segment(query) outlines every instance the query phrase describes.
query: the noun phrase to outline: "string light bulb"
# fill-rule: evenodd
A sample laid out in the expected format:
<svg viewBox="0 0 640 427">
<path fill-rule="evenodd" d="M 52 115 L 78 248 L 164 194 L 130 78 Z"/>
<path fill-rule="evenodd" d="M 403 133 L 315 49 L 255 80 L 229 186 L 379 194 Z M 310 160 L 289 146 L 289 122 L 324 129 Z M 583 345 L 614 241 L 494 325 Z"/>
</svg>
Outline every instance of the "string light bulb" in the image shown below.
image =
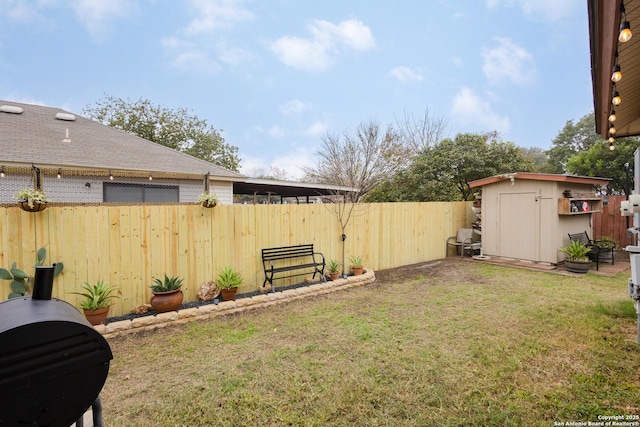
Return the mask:
<svg viewBox="0 0 640 427">
<path fill-rule="evenodd" d="M 622 101 L 620 96 L 617 90 L 616 90 L 613 92 L 612 103 L 615 107 L 616 106 L 620 105 Z"/>
<path fill-rule="evenodd" d="M 612 123 L 617 119 L 617 117 L 614 109 L 612 109 L 610 114 L 608 118 L 608 121 Z"/>
<path fill-rule="evenodd" d="M 0 169 L 0 177 L 3 178 L 5 177 L 5 168 L 3 165 Z"/>
<path fill-rule="evenodd" d="M 613 72 L 611 77 L 611 81 L 615 83 L 619 82 L 622 78 L 621 68 L 619 64 L 616 64 L 613 69 Z"/>
<path fill-rule="evenodd" d="M 148 177 L 149 181 L 150 181 L 154 180 L 153 179 L 151 172 L 149 175 L 149 179 Z"/>
<path fill-rule="evenodd" d="M 111 170 L 109 170 L 109 180 L 112 181 L 114 180 L 114 178 Z"/>
<path fill-rule="evenodd" d="M 612 122 L 609 126 L 609 135 L 613 136 L 614 135 L 615 135 L 617 131 Z"/>
<path fill-rule="evenodd" d="M 615 149 L 615 147 L 611 141 L 609 144 L 609 150 L 614 151 Z"/>
<path fill-rule="evenodd" d="M 619 34 L 618 39 L 620 43 L 626 43 L 632 38 L 632 34 L 629 21 L 626 18 L 626 12 L 623 1 L 620 6 L 621 15 L 623 16 L 623 20 L 620 25 L 619 30 Z"/>
<path fill-rule="evenodd" d="M 57 179 L 60 179 L 61 177 L 61 168 L 58 168 L 57 175 Z"/>
</svg>

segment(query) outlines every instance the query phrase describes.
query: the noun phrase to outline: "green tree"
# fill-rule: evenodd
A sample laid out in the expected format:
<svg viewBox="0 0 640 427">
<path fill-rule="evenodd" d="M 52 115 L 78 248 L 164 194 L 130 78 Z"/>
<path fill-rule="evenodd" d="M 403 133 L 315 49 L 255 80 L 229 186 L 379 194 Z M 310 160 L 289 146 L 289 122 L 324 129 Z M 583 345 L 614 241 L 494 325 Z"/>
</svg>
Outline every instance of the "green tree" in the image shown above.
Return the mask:
<svg viewBox="0 0 640 427">
<path fill-rule="evenodd" d="M 574 155 L 587 150 L 597 142 L 602 141 L 602 137 L 595 132 L 595 117 L 593 112 L 584 116 L 576 123 L 572 120 L 568 120 L 563 128 L 552 142 L 552 148 L 547 151 L 548 161 L 543 171 L 549 173 L 562 173 L 567 172 L 566 166 L 569 159 Z"/>
<path fill-rule="evenodd" d="M 628 137 L 615 140 L 615 150 L 610 150 L 608 141 L 601 140 L 593 144 L 586 150 L 572 156 L 567 163 L 567 171 L 573 174 L 584 176 L 611 178 L 609 185 L 603 191 L 609 194 L 625 194 L 625 190 L 627 183 L 627 173 L 625 167 L 625 163 L 629 163 L 633 169 L 633 163 L 634 153 L 638 146 L 638 137 Z M 629 172 L 631 180 L 633 176 L 633 172 Z"/>
<path fill-rule="evenodd" d="M 511 142 L 497 141 L 497 133 L 479 134 L 457 134 L 454 139 L 445 139 L 434 145 L 423 150 L 406 170 L 402 171 L 390 181 L 380 186 L 367 197 L 366 201 L 372 202 L 387 201 L 436 201 L 473 200 L 473 194 L 468 185 L 471 181 L 503 173 L 521 171 L 532 171 L 533 161 L 525 157 L 519 147 Z"/>
<path fill-rule="evenodd" d="M 546 165 L 548 161 L 548 157 L 545 150 L 541 148 L 537 147 L 531 147 L 527 148 L 522 146 L 520 149 L 524 157 L 532 160 L 534 165 L 533 171 L 538 172 L 543 172 Z"/>
<path fill-rule="evenodd" d="M 134 102 L 108 95 L 106 95 L 93 106 L 88 106 L 83 109 L 83 114 L 88 117 L 99 122 L 171 148 L 223 167 L 232 171 L 238 172 L 240 161 L 237 155 L 238 148 L 226 143 L 218 130 L 208 124 L 206 120 L 197 117 L 184 108 L 179 108 L 174 110 L 152 104 L 149 100 L 143 99 Z"/>
</svg>

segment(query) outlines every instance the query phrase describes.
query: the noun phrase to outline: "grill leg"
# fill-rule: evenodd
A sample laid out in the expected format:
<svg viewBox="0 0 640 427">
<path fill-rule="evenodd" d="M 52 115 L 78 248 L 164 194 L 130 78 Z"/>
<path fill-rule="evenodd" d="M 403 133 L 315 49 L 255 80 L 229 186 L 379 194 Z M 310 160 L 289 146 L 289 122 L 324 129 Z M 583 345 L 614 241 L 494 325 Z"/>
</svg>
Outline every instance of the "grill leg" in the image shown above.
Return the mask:
<svg viewBox="0 0 640 427">
<path fill-rule="evenodd" d="M 99 395 L 92 404 L 91 407 L 92 407 L 93 427 L 103 427 L 104 423 L 102 415 L 102 407 Z M 75 426 L 78 427 L 84 427 L 84 414 L 76 421 Z"/>
<path fill-rule="evenodd" d="M 95 400 L 92 405 L 93 421 L 94 427 L 103 427 L 104 423 L 102 413 L 102 407 L 100 397 L 98 396 Z"/>
</svg>

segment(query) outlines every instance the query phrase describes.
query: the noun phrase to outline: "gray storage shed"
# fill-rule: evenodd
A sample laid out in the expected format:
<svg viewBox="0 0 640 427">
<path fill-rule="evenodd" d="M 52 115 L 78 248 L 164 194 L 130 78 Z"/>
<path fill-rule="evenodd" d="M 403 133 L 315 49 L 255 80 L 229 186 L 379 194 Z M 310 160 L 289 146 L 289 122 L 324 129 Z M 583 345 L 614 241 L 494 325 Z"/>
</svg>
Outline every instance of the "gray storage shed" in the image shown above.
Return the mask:
<svg viewBox="0 0 640 427">
<path fill-rule="evenodd" d="M 564 254 L 559 250 L 569 242 L 568 234 L 587 231 L 590 237 L 594 238 L 591 219 L 593 213 L 602 211 L 602 199 L 593 189 L 608 184 L 609 178 L 588 177 L 560 174 L 543 174 L 523 172 L 515 172 L 486 178 L 469 183 L 470 187 L 481 189 L 481 199 L 482 249 L 484 255 L 556 264 L 564 260 Z"/>
</svg>

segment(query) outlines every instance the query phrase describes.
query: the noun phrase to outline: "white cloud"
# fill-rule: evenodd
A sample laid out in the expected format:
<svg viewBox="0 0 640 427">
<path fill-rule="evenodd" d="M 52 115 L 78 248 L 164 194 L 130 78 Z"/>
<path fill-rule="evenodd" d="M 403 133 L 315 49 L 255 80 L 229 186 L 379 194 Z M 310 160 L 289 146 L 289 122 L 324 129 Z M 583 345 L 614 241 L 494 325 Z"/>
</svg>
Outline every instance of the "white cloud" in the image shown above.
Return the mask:
<svg viewBox="0 0 640 427">
<path fill-rule="evenodd" d="M 510 128 L 510 122 L 509 118 L 505 116 L 501 116 L 493 110 L 490 104 L 479 97 L 474 91 L 466 87 L 462 87 L 453 99 L 450 115 L 457 121 L 464 125 L 476 127 L 480 127 L 479 131 L 490 131 L 495 130 L 501 133 L 507 133 Z"/>
<path fill-rule="evenodd" d="M 230 28 L 239 23 L 253 20 L 253 14 L 242 6 L 242 0 L 189 0 L 188 4 L 194 12 L 195 17 L 188 25 L 184 31 L 188 34 L 192 34 L 209 33 L 217 30 Z"/>
<path fill-rule="evenodd" d="M 71 9 L 79 23 L 86 28 L 93 37 L 104 37 L 107 32 L 113 29 L 113 21 L 128 17 L 137 7 L 136 3 L 126 0 L 71 0 L 67 1 L 51 0 L 37 0 L 33 1 L 17 0 L 1 0 L 0 5 L 0 15 L 6 16 L 12 20 L 25 23 L 29 23 L 34 21 L 47 22 L 51 15 L 50 10 L 64 8 Z"/>
<path fill-rule="evenodd" d="M 312 108 L 312 104 L 296 99 L 294 99 L 287 102 L 279 107 L 280 112 L 285 115 L 292 115 L 299 114 Z"/>
<path fill-rule="evenodd" d="M 581 6 L 574 0 L 485 0 L 486 7 L 490 9 L 497 7 L 503 2 L 506 6 L 519 6 L 525 14 L 536 17 L 540 17 L 549 22 L 557 22 L 561 21 L 571 14 L 574 8 Z"/>
<path fill-rule="evenodd" d="M 267 132 L 268 135 L 273 138 L 279 138 L 284 137 L 285 133 L 281 127 L 277 125 L 273 125 Z"/>
<path fill-rule="evenodd" d="M 500 84 L 506 80 L 520 85 L 524 85 L 532 83 L 536 77 L 535 65 L 532 54 L 525 49 L 512 42 L 509 38 L 495 38 L 499 45 L 492 49 L 486 50 L 482 53 L 483 61 L 483 71 L 486 77 L 491 83 Z"/>
<path fill-rule="evenodd" d="M 219 59 L 223 62 L 230 65 L 238 65 L 251 60 L 255 57 L 251 53 L 243 49 L 233 46 L 229 46 L 227 42 L 221 41 L 216 44 L 216 52 Z"/>
<path fill-rule="evenodd" d="M 278 56 L 279 60 L 290 67 L 306 71 L 321 71 L 331 67 L 336 62 L 329 54 L 324 46 L 316 41 L 287 36 L 275 41 L 271 46 L 271 50 Z"/>
<path fill-rule="evenodd" d="M 168 50 L 174 51 L 174 58 L 170 64 L 175 68 L 184 71 L 195 71 L 207 73 L 212 73 L 220 70 L 220 65 L 205 52 L 198 48 L 196 44 L 174 37 L 168 37 L 162 40 L 163 47 Z"/>
<path fill-rule="evenodd" d="M 452 64 L 457 67 L 462 67 L 464 64 L 464 60 L 460 57 L 456 55 L 452 55 L 449 60 Z"/>
<path fill-rule="evenodd" d="M 306 38 L 291 36 L 284 36 L 272 43 L 270 48 L 285 65 L 304 71 L 322 71 L 334 65 L 339 54 L 349 51 L 366 51 L 375 48 L 375 41 L 369 28 L 358 20 L 346 20 L 337 25 L 323 20 L 313 20 L 308 27 L 311 37 Z"/>
<path fill-rule="evenodd" d="M 40 17 L 39 16 L 42 7 L 41 2 L 29 3 L 23 0 L 5 0 L 0 3 L 0 15 L 5 16 L 14 21 L 23 22 L 28 22 Z"/>
<path fill-rule="evenodd" d="M 102 37 L 111 28 L 110 24 L 115 20 L 126 17 L 131 13 L 135 4 L 127 0 L 111 0 L 107 1 L 99 0 L 75 0 L 69 3 L 75 14 L 79 22 L 86 27 L 89 32 L 95 37 Z"/>
<path fill-rule="evenodd" d="M 419 82 L 423 80 L 423 76 L 418 72 L 413 71 L 411 68 L 404 66 L 400 66 L 392 69 L 387 75 L 401 82 Z"/>
<path fill-rule="evenodd" d="M 254 59 L 254 55 L 244 49 L 234 46 L 217 34 L 217 40 L 212 40 L 212 34 L 224 30 L 229 30 L 241 23 L 254 20 L 253 14 L 243 7 L 243 0 L 187 0 L 193 18 L 183 29 L 173 36 L 164 38 L 162 43 L 166 51 L 173 57 L 172 66 L 187 71 L 195 71 L 209 73 L 215 73 L 221 69 L 220 63 L 235 66 Z"/>
<path fill-rule="evenodd" d="M 201 73 L 212 73 L 218 71 L 220 68 L 219 64 L 214 60 L 208 57 L 206 53 L 198 51 L 191 51 L 187 52 L 184 52 L 180 54 L 173 60 L 172 65 L 177 68 L 184 71 L 190 71 L 194 70 Z"/>
<path fill-rule="evenodd" d="M 299 180 L 305 175 L 301 167 L 310 167 L 314 165 L 313 156 L 313 149 L 295 147 L 288 154 L 270 159 L 266 159 L 263 157 L 254 157 L 240 154 L 241 162 L 240 173 L 247 176 L 254 177 L 259 174 L 263 173 L 273 167 L 286 172 L 288 180 Z"/>
<path fill-rule="evenodd" d="M 328 123 L 324 122 L 315 122 L 309 126 L 305 131 L 304 133 L 306 136 L 313 137 L 319 137 L 326 133 L 329 128 L 329 127 Z"/>
</svg>

